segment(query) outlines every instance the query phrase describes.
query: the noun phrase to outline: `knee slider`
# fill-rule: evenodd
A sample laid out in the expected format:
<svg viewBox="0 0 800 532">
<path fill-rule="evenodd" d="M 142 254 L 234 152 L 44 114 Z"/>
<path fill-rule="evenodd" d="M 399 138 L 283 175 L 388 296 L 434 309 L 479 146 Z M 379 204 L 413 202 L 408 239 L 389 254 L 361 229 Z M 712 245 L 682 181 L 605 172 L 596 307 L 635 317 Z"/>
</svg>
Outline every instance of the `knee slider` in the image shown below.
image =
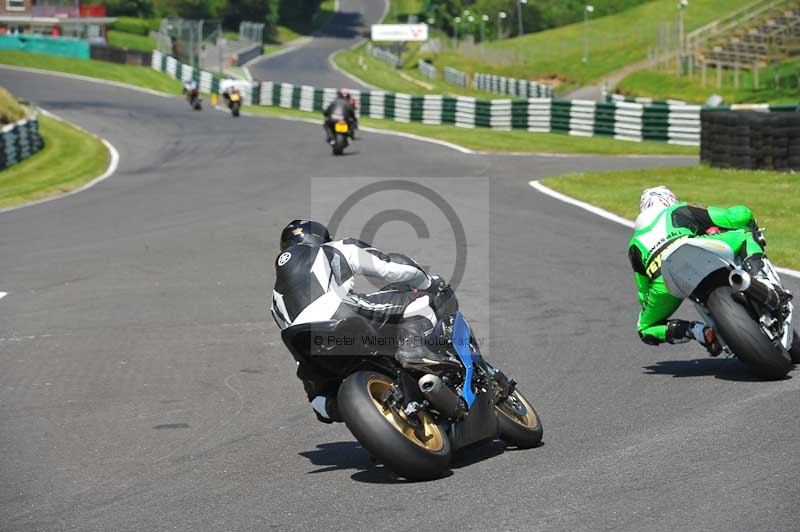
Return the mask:
<svg viewBox="0 0 800 532">
<path fill-rule="evenodd" d="M 642 342 L 646 343 L 644 344 L 655 346 L 660 344 L 661 342 L 656 336 L 649 334 L 644 334 L 639 330 L 639 336 Z"/>
</svg>

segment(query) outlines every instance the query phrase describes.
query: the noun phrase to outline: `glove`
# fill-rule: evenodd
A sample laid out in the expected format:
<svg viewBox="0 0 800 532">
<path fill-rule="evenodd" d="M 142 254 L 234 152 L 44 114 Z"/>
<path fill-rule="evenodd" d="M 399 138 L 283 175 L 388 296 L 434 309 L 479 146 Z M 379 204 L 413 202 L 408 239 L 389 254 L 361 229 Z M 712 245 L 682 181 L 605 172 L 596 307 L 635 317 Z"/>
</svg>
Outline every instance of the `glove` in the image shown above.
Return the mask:
<svg viewBox="0 0 800 532">
<path fill-rule="evenodd" d="M 446 290 L 449 286 L 447 282 L 443 277 L 439 276 L 432 275 L 430 277 L 431 281 L 431 285 L 428 289 L 428 291 L 442 291 Z"/>
<path fill-rule="evenodd" d="M 760 228 L 755 230 L 752 232 L 754 239 L 762 248 L 765 248 L 767 244 L 766 241 L 763 229 Z"/>
</svg>

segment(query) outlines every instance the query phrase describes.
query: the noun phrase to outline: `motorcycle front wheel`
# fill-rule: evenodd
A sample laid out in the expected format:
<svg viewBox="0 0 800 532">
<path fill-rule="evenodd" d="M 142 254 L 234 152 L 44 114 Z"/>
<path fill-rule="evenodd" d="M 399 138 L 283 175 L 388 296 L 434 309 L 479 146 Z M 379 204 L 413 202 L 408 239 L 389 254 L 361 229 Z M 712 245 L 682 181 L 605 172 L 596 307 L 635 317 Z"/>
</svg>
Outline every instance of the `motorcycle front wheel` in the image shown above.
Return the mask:
<svg viewBox="0 0 800 532">
<path fill-rule="evenodd" d="M 335 140 L 332 147 L 333 155 L 342 155 L 346 144 L 346 139 L 344 135 L 338 132 L 335 136 Z"/>
<path fill-rule="evenodd" d="M 530 403 L 516 388 L 507 399 L 499 403 L 495 407 L 497 413 L 500 437 L 503 441 L 520 448 L 529 448 L 537 446 L 541 442 L 543 435 L 543 426 L 537 413 Z"/>
<path fill-rule="evenodd" d="M 792 368 L 792 362 L 788 353 L 774 344 L 765 334 L 756 320 L 752 317 L 745 306 L 734 298 L 734 290 L 726 286 L 722 286 L 715 289 L 710 295 L 706 304 L 716 324 L 717 331 L 736 356 L 749 367 L 754 374 L 766 380 L 783 379 Z"/>
<path fill-rule="evenodd" d="M 391 389 L 395 383 L 388 376 L 372 371 L 361 371 L 351 375 L 344 380 L 338 392 L 338 409 L 347 427 L 366 450 L 399 476 L 412 480 L 429 480 L 438 477 L 447 470 L 451 457 L 451 445 L 445 431 L 424 412 L 417 412 L 417 423 L 413 424 L 401 410 L 391 408 L 386 400 Z"/>
</svg>

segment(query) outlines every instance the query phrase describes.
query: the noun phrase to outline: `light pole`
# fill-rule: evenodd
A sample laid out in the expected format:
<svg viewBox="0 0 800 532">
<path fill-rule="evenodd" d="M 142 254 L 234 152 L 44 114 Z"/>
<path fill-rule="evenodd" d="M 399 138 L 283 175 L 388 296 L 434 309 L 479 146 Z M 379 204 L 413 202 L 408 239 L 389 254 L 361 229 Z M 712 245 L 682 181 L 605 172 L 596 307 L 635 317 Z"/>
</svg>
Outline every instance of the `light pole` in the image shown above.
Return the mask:
<svg viewBox="0 0 800 532">
<path fill-rule="evenodd" d="M 523 34 L 522 8 L 521 9 L 522 4 L 527 4 L 527 0 L 518 0 L 517 3 L 518 26 L 518 36 L 522 36 Z"/>
<path fill-rule="evenodd" d="M 483 42 L 485 38 L 485 25 L 488 21 L 489 23 L 490 18 L 489 16 L 485 14 L 481 16 L 481 29 L 480 38 L 481 42 Z"/>
<path fill-rule="evenodd" d="M 498 13 L 497 23 L 498 21 L 497 36 L 498 40 L 502 40 L 502 22 L 507 16 L 508 15 L 504 12 L 502 11 Z"/>
<path fill-rule="evenodd" d="M 588 40 L 588 25 L 589 13 L 593 12 L 594 8 L 592 5 L 586 5 L 584 11 L 584 48 L 582 61 L 585 65 L 588 61 L 588 55 L 589 51 L 588 49 L 589 45 Z"/>
<path fill-rule="evenodd" d="M 461 22 L 461 17 L 455 17 L 454 20 L 455 24 L 454 28 L 455 34 L 455 47 L 458 48 L 458 36 L 459 26 Z"/>
<path fill-rule="evenodd" d="M 684 51 L 684 10 L 688 5 L 688 0 L 680 0 L 678 5 L 679 15 L 679 22 L 678 26 L 679 34 L 679 53 L 682 58 Z"/>
</svg>

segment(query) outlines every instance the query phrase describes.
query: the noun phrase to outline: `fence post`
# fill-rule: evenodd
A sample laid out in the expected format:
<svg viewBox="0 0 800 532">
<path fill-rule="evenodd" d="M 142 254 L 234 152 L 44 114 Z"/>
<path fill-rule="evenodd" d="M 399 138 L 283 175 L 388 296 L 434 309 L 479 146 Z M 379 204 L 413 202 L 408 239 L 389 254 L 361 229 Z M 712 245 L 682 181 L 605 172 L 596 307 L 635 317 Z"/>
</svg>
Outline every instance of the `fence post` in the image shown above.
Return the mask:
<svg viewBox="0 0 800 532">
<path fill-rule="evenodd" d="M 707 79 L 707 65 L 704 60 L 702 64 L 701 75 L 701 87 L 704 88 L 706 87 Z"/>
<path fill-rule="evenodd" d="M 740 70 L 739 66 L 738 61 L 734 63 L 734 87 L 735 89 L 739 89 L 740 76 Z"/>
<path fill-rule="evenodd" d="M 722 78 L 722 72 L 721 65 L 717 62 L 716 69 L 717 73 L 716 78 L 716 86 L 719 90 L 721 88 Z"/>
<path fill-rule="evenodd" d="M 754 83 L 754 87 L 757 91 L 758 90 L 760 85 L 759 80 L 759 66 L 757 62 L 753 64 Z"/>
</svg>

